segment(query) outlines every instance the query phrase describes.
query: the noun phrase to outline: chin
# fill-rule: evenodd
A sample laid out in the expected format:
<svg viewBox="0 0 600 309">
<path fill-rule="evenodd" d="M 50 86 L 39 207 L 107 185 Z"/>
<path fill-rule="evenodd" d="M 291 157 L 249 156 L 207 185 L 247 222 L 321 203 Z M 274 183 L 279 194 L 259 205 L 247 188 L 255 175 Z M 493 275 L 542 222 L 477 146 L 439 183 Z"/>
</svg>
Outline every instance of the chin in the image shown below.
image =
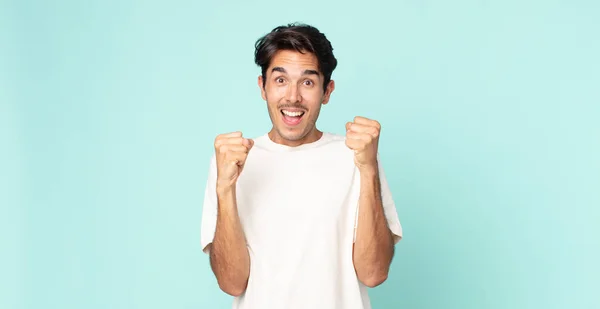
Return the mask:
<svg viewBox="0 0 600 309">
<path fill-rule="evenodd" d="M 280 124 L 280 125 L 276 127 L 276 131 L 280 138 L 287 141 L 294 142 L 300 141 L 304 139 L 309 135 L 311 131 L 309 127 L 305 125 L 303 126 L 298 126 L 290 127 L 284 124 Z"/>
<path fill-rule="evenodd" d="M 284 127 L 283 129 L 279 129 L 278 131 L 280 136 L 284 139 L 290 141 L 297 141 L 302 139 L 306 137 L 307 133 L 306 131 L 305 133 L 305 129 L 300 130 L 296 128 L 292 130 L 289 129 Z"/>
</svg>

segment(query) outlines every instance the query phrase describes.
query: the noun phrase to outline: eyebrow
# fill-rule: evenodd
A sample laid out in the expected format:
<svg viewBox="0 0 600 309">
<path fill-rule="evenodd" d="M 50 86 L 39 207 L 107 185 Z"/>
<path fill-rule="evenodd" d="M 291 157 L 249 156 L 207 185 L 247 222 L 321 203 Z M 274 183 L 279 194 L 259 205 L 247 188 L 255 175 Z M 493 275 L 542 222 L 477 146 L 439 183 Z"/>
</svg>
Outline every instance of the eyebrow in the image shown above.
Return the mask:
<svg viewBox="0 0 600 309">
<path fill-rule="evenodd" d="M 314 70 L 308 69 L 306 71 L 305 69 L 302 75 L 319 75 L 318 71 Z M 274 67 L 272 70 L 272 72 L 279 72 L 287 74 L 286 70 L 284 68 L 280 67 Z"/>
</svg>

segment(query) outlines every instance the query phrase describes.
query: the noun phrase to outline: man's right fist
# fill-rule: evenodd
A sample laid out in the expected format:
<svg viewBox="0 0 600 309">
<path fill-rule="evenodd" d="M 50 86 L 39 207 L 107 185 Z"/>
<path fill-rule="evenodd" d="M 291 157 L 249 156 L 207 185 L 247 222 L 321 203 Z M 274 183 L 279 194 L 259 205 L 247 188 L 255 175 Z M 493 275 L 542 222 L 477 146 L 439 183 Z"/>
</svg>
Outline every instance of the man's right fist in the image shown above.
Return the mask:
<svg viewBox="0 0 600 309">
<path fill-rule="evenodd" d="M 250 139 L 243 138 L 241 132 L 234 132 L 232 133 L 222 134 L 217 136 L 214 142 L 217 166 L 217 186 L 222 187 L 230 187 L 234 186 L 244 166 L 249 151 L 255 143 Z"/>
</svg>

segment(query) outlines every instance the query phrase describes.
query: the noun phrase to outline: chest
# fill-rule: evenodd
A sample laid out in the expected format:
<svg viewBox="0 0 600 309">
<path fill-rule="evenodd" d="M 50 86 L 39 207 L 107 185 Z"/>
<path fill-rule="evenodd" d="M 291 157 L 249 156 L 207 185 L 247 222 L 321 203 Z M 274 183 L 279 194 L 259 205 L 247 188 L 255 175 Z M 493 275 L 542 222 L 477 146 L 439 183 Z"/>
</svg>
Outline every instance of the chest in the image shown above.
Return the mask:
<svg viewBox="0 0 600 309">
<path fill-rule="evenodd" d="M 355 210 L 357 195 L 356 173 L 352 153 L 344 152 L 326 152 L 317 156 L 305 155 L 301 153 L 287 154 L 256 153 L 254 157 L 249 158 L 237 186 L 238 210 L 243 227 L 249 241 L 278 241 L 292 233 L 299 235 L 309 235 L 334 230 L 342 221 L 346 221 L 350 214 Z"/>
</svg>

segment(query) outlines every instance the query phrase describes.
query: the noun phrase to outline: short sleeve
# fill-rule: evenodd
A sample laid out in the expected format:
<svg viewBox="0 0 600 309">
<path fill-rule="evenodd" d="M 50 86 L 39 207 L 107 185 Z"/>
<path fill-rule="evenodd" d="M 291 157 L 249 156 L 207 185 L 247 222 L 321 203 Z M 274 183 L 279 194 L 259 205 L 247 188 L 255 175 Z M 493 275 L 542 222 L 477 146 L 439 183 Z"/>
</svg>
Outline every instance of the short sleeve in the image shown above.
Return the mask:
<svg viewBox="0 0 600 309">
<path fill-rule="evenodd" d="M 382 165 L 378 155 L 379 169 L 380 185 L 382 202 L 386 218 L 389 228 L 393 235 L 394 244 L 396 244 L 402 239 L 403 235 L 402 226 L 400 222 L 395 203 Z M 358 206 L 356 215 L 357 214 L 355 222 L 355 231 L 354 240 L 356 237 L 356 230 L 358 223 Z"/>
<path fill-rule="evenodd" d="M 218 204 L 217 200 L 216 187 L 217 172 L 216 165 L 216 158 L 214 154 L 210 161 L 207 181 L 205 187 L 202 210 L 201 225 L 201 246 L 204 253 L 208 254 L 209 252 L 207 247 L 213 241 L 216 228 Z"/>
</svg>

